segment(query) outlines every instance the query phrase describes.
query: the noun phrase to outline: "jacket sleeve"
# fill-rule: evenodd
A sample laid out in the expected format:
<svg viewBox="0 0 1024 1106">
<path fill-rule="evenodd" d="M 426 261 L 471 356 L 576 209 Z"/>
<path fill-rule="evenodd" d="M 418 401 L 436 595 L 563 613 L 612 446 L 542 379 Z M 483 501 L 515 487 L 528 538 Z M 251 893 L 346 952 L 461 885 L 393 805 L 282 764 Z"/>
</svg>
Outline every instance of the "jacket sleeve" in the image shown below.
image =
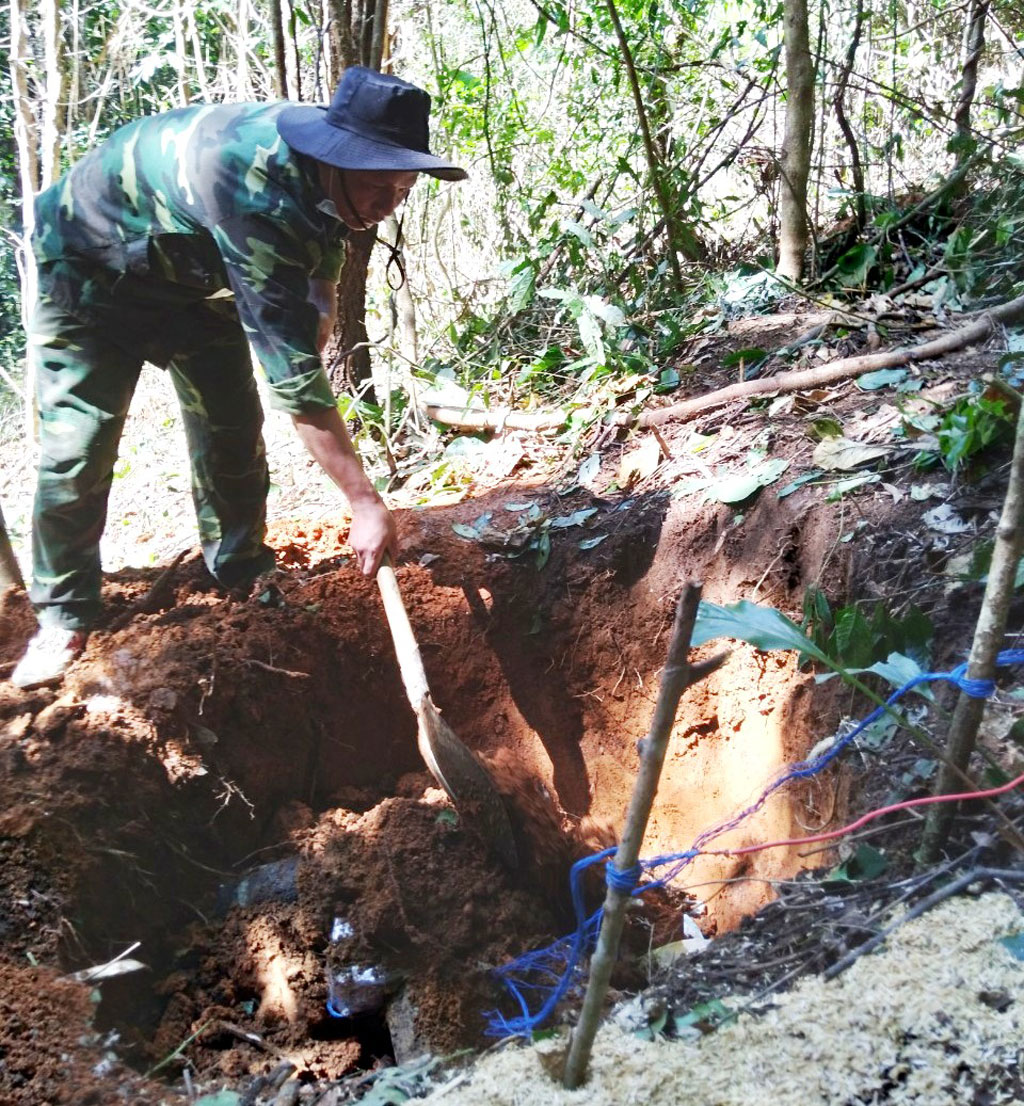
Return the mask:
<svg viewBox="0 0 1024 1106">
<path fill-rule="evenodd" d="M 212 229 L 235 299 L 240 320 L 263 371 L 270 391 L 270 406 L 294 415 L 335 406 L 335 400 L 317 349 L 319 312 L 311 297 L 313 278 L 337 280 L 340 258 L 338 247 L 323 245 L 317 238 L 300 233 L 284 222 L 262 215 L 242 215 L 223 220 Z"/>
</svg>

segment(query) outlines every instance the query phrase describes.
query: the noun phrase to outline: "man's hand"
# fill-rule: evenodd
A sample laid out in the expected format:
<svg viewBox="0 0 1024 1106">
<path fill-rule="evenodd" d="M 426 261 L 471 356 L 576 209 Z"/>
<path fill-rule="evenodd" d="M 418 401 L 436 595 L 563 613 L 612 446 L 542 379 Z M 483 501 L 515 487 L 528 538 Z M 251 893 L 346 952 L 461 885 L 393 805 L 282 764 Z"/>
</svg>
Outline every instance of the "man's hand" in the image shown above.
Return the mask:
<svg viewBox="0 0 1024 1106">
<path fill-rule="evenodd" d="M 349 544 L 355 553 L 361 572 L 368 577 L 374 577 L 385 554 L 396 555 L 398 542 L 394 516 L 379 498 L 352 505 L 352 519 L 349 537 Z"/>
<path fill-rule="evenodd" d="M 346 496 L 351 507 L 352 519 L 349 543 L 355 552 L 361 571 L 369 577 L 375 574 L 385 553 L 397 555 L 398 541 L 394 518 L 364 473 L 339 414 L 334 407 L 292 416 L 296 431 L 310 453 Z"/>
</svg>

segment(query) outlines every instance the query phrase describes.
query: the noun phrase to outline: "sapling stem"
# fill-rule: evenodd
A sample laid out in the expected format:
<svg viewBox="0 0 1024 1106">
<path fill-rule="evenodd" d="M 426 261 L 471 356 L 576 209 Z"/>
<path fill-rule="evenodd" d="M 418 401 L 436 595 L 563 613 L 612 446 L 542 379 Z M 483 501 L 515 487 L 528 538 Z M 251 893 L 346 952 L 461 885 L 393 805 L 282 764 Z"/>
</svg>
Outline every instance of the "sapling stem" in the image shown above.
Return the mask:
<svg viewBox="0 0 1024 1106">
<path fill-rule="evenodd" d="M 1024 409 L 1022 405 L 1018 417 L 1008 485 L 997 527 L 989 574 L 968 660 L 967 677 L 973 680 L 993 680 L 996 673 L 996 658 L 1002 647 L 1015 581 L 1017 567 L 1024 552 Z M 955 707 L 934 794 L 939 795 L 953 792 L 968 765 L 985 707 L 985 700 L 961 692 Z M 923 866 L 934 863 L 946 841 L 956 807 L 954 803 L 940 803 L 932 808 L 927 818 L 917 859 Z"/>
<path fill-rule="evenodd" d="M 679 701 L 684 691 L 724 663 L 726 653 L 696 665 L 689 664 L 689 648 L 702 588 L 701 583 L 689 582 L 677 607 L 668 655 L 648 736 L 642 745 L 641 760 L 625 822 L 622 838 L 613 861 L 615 868 L 623 872 L 632 868 L 637 862 L 657 789 Z M 613 968 L 616 961 L 630 893 L 608 885 L 598 940 L 591 964 L 587 988 L 578 1023 L 571 1038 L 563 1079 L 566 1089 L 575 1089 L 585 1081 L 587 1067 Z"/>
</svg>

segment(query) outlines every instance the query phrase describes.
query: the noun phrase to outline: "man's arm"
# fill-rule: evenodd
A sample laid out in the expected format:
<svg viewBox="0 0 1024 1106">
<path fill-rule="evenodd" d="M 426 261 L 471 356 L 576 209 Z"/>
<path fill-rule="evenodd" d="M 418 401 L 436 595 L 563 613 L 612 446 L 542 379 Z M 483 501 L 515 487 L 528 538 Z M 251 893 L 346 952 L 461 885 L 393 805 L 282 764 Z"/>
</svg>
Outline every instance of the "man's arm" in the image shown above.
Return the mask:
<svg viewBox="0 0 1024 1106">
<path fill-rule="evenodd" d="M 314 458 L 348 498 L 353 513 L 349 542 L 356 554 L 361 570 L 368 576 L 374 576 L 385 551 L 395 555 L 397 550 L 397 536 L 393 517 L 369 482 L 355 453 L 343 421 L 336 409 L 322 409 L 312 414 L 297 414 L 292 416 L 298 435 Z M 335 281 L 314 278 L 310 283 L 310 301 L 316 306 L 320 316 L 316 347 L 321 353 L 334 330 L 337 314 L 337 291 Z"/>
<path fill-rule="evenodd" d="M 366 476 L 338 411 L 332 408 L 291 415 L 300 439 L 313 457 L 345 495 L 351 507 L 352 521 L 349 542 L 355 553 L 361 570 L 367 576 L 374 576 L 385 553 L 396 555 L 398 542 L 394 518 Z"/>
</svg>

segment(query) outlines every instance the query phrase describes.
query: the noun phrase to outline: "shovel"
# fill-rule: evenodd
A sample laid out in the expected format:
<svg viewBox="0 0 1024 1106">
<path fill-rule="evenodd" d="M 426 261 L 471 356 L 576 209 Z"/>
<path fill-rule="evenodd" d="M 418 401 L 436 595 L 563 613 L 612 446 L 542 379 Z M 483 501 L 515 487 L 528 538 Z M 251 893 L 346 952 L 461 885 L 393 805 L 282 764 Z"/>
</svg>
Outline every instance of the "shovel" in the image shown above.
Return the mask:
<svg viewBox="0 0 1024 1106">
<path fill-rule="evenodd" d="M 457 806 L 464 809 L 499 859 L 510 869 L 517 867 L 518 858 L 510 821 L 501 796 L 483 765 L 447 724 L 432 701 L 419 649 L 401 595 L 391 559 L 385 556 L 376 577 L 395 648 L 405 690 L 418 722 L 417 742 L 420 753 L 434 779 Z"/>
</svg>

